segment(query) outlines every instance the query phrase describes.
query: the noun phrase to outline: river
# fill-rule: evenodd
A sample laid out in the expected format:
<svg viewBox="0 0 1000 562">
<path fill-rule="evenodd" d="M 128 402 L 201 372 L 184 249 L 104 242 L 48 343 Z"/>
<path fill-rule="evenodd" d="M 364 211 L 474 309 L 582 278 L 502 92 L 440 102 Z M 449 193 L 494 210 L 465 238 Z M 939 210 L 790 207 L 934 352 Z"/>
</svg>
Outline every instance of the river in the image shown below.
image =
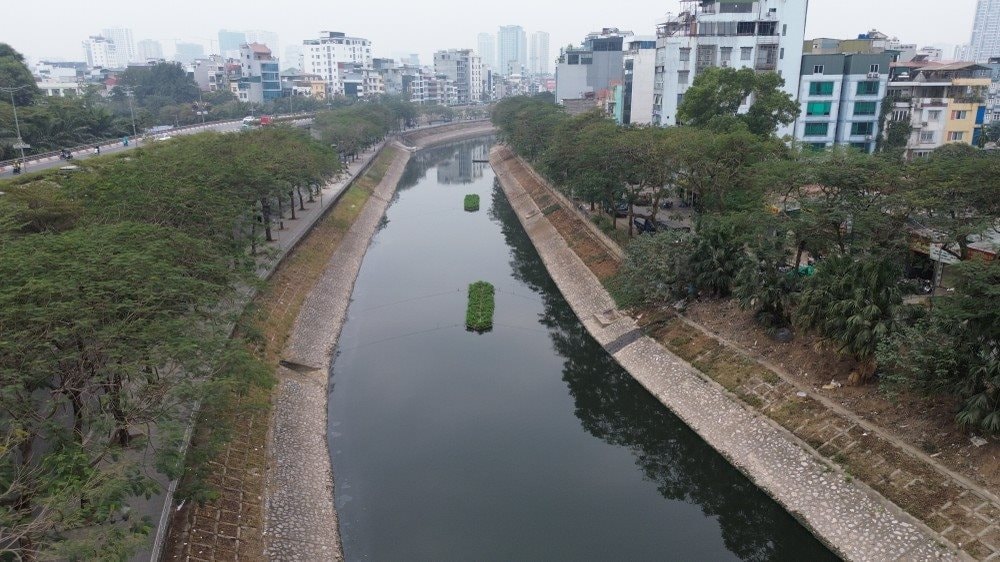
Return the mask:
<svg viewBox="0 0 1000 562">
<path fill-rule="evenodd" d="M 335 478 L 335 495 L 347 560 L 828 560 L 837 559 L 801 525 L 732 466 L 640 386 L 587 334 L 553 283 L 486 164 L 473 162 L 485 158 L 493 139 L 483 138 L 424 151 L 412 157 L 396 196 L 364 260 L 331 374 L 328 435 Z M 464 330 L 467 285 L 476 280 L 490 281 L 497 289 L 494 331 L 481 336 Z M 483 205 L 478 213 L 465 213 L 461 204 L 466 193 L 479 193 Z"/>
</svg>

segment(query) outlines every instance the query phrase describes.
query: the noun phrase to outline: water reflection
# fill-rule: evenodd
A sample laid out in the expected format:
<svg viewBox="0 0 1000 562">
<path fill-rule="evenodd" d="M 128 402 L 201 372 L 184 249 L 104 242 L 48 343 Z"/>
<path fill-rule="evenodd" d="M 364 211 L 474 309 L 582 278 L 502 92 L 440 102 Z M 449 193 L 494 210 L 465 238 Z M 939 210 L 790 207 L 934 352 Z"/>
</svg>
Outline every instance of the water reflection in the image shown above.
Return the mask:
<svg viewBox="0 0 1000 562">
<path fill-rule="evenodd" d="M 647 479 L 653 481 L 664 498 L 699 505 L 705 514 L 717 517 L 727 549 L 743 560 L 837 560 L 814 537 L 801 531 L 800 525 L 786 512 L 737 471 L 631 377 L 587 333 L 559 292 L 496 181 L 489 215 L 500 224 L 511 253 L 511 265 L 515 276 L 542 296 L 544 311 L 539 322 L 548 328 L 555 349 L 564 360 L 563 377 L 575 402 L 575 414 L 586 431 L 608 443 L 628 448 Z"/>
</svg>

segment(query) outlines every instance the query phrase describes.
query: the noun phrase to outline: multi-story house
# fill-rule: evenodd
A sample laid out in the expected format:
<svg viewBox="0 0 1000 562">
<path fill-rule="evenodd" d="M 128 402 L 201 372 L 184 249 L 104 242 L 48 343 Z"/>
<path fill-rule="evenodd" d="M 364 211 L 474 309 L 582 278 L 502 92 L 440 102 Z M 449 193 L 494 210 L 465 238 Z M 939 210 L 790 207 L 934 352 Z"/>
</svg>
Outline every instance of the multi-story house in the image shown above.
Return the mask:
<svg viewBox="0 0 1000 562">
<path fill-rule="evenodd" d="M 677 125 L 677 110 L 686 92 L 700 72 L 711 67 L 751 68 L 757 71 L 777 72 L 784 80 L 783 90 L 795 99 L 799 86 L 799 77 L 808 1 L 764 0 L 744 1 L 682 0 L 680 14 L 659 25 L 657 31 L 657 52 L 653 122 L 662 125 Z M 791 134 L 791 126 L 778 130 L 779 135 Z"/>
<path fill-rule="evenodd" d="M 272 56 L 270 48 L 257 42 L 241 45 L 240 54 L 241 77 L 238 86 L 238 96 L 241 101 L 253 103 L 263 103 L 277 99 L 282 96 L 279 63 L 277 59 Z"/>
<path fill-rule="evenodd" d="M 228 89 L 227 81 L 226 61 L 222 56 L 216 55 L 212 55 L 207 58 L 194 61 L 191 66 L 191 73 L 192 77 L 202 91 L 209 92 Z"/>
<path fill-rule="evenodd" d="M 556 103 L 573 108 L 605 107 L 614 97 L 614 89 L 624 83 L 624 73 L 625 43 L 633 38 L 633 33 L 615 28 L 605 28 L 600 31 L 588 34 L 580 47 L 562 49 L 556 68 Z M 578 100 L 589 100 L 582 103 Z"/>
<path fill-rule="evenodd" d="M 801 113 L 794 126 L 794 137 L 803 143 L 818 149 L 839 145 L 851 146 L 869 153 L 873 152 L 881 130 L 879 119 L 887 92 L 891 65 L 898 55 L 893 51 L 883 53 L 829 54 L 807 54 L 802 56 L 800 86 L 797 96 L 801 106 Z"/>
<path fill-rule="evenodd" d="M 340 32 L 323 31 L 318 39 L 304 40 L 302 48 L 302 73 L 320 76 L 327 85 L 328 96 L 341 96 L 348 95 L 346 90 L 350 89 L 354 95 L 364 95 L 364 86 L 359 89 L 354 88 L 354 76 L 350 80 L 352 85 L 349 89 L 341 72 L 346 69 L 353 73 L 358 65 L 364 69 L 372 69 L 372 41 L 357 37 L 349 37 Z"/>
<path fill-rule="evenodd" d="M 481 102 L 483 98 L 483 79 L 482 64 L 480 56 L 470 49 L 451 49 L 436 52 L 434 56 L 434 74 L 447 76 L 454 84 L 456 89 L 455 103 L 461 105 Z"/>
<path fill-rule="evenodd" d="M 647 125 L 652 123 L 656 53 L 656 40 L 652 38 L 635 38 L 627 42 L 623 63 L 623 84 L 616 88 L 614 116 L 618 124 L 634 124 Z"/>
<path fill-rule="evenodd" d="M 989 62 L 983 65 L 989 69 L 991 80 L 987 97 L 985 123 L 989 124 L 1000 120 L 1000 56 L 990 58 Z"/>
<path fill-rule="evenodd" d="M 891 67 L 887 102 L 894 104 L 888 118 L 892 121 L 908 121 L 911 126 L 911 134 L 906 147 L 906 158 L 924 157 L 937 148 L 950 143 L 979 144 L 986 116 L 986 97 L 991 84 L 990 69 L 985 66 L 969 62 L 949 63 L 945 64 L 920 61 L 894 63 Z"/>
</svg>

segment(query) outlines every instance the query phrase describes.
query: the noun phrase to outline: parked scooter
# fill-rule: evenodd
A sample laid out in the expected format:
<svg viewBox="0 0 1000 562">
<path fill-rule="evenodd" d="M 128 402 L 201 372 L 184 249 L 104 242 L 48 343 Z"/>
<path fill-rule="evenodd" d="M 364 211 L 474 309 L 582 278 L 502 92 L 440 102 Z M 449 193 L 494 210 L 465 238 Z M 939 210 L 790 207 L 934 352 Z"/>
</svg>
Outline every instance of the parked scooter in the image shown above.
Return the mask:
<svg viewBox="0 0 1000 562">
<path fill-rule="evenodd" d="M 22 170 L 21 163 L 17 162 L 13 165 L 12 172 L 15 176 L 16 175 L 20 174 Z"/>
<path fill-rule="evenodd" d="M 73 153 L 66 149 L 62 149 L 60 153 L 60 159 L 65 160 L 69 160 L 73 159 Z"/>
</svg>

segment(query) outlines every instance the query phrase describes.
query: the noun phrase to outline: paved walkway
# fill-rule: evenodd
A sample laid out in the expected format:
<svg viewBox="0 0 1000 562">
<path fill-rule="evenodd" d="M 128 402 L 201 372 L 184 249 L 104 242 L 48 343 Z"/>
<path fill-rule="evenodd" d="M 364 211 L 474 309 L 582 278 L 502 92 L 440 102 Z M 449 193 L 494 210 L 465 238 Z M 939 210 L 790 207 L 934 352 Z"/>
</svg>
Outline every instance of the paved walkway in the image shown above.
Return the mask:
<svg viewBox="0 0 1000 562">
<path fill-rule="evenodd" d="M 267 263 L 262 265 L 258 272 L 259 276 L 265 279 L 271 275 L 281 261 L 310 230 L 317 221 L 357 176 L 361 174 L 374 159 L 382 148 L 381 144 L 368 150 L 356 161 L 349 164 L 345 172 L 340 178 L 325 185 L 322 189 L 322 196 L 315 196 L 315 202 L 305 204 L 306 210 L 296 210 L 296 220 L 283 219 L 284 229 L 279 229 L 276 223 L 273 232 L 274 242 L 268 244 L 276 253 L 275 258 Z M 162 475 L 156 475 L 165 492 L 149 499 L 135 502 L 131 507 L 143 515 L 151 516 L 158 529 L 151 548 L 142 550 L 133 557 L 134 561 L 147 560 L 158 560 L 164 544 L 174 494 L 178 483 L 164 481 Z M 212 550 L 209 544 L 193 544 L 190 550 L 196 553 L 200 545 L 206 560 L 213 559 L 209 554 Z M 215 511 L 204 516 L 217 520 L 225 519 L 227 510 L 220 505 Z M 254 510 L 254 506 L 237 506 L 229 510 L 238 514 L 259 511 L 259 504 Z M 248 292 L 245 302 L 254 296 Z M 246 498 L 259 502 L 260 498 Z"/>
<path fill-rule="evenodd" d="M 943 560 L 960 559 L 959 555 L 938 545 L 921 524 L 879 496 L 848 479 L 808 452 L 794 437 L 764 417 L 747 408 L 691 366 L 642 333 L 633 319 L 618 312 L 613 300 L 587 266 L 579 258 L 509 171 L 510 153 L 498 146 L 491 154 L 491 162 L 514 209 L 556 284 L 589 332 L 637 380 L 706 441 L 795 516 L 835 552 L 850 560 Z"/>
</svg>

